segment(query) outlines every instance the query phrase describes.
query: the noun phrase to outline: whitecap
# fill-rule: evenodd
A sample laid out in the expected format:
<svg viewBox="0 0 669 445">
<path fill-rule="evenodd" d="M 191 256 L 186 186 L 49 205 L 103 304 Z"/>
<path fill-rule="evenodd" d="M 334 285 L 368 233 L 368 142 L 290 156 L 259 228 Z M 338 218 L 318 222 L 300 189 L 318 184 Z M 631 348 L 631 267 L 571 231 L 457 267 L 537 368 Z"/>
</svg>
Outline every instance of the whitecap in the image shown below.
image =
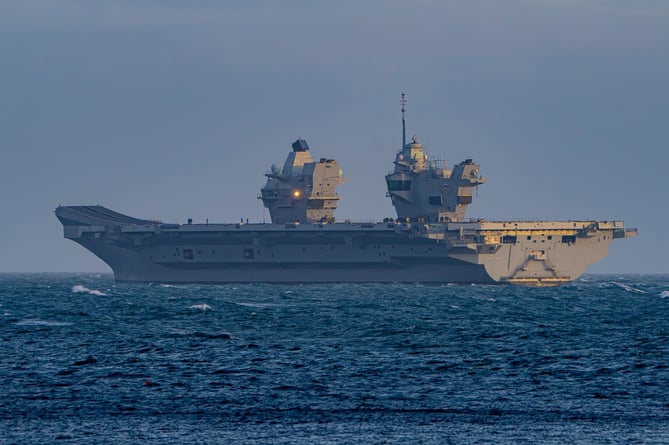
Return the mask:
<svg viewBox="0 0 669 445">
<path fill-rule="evenodd" d="M 640 293 L 645 294 L 648 292 L 633 287 L 625 284 L 616 282 L 611 283 L 629 292 Z"/>
<path fill-rule="evenodd" d="M 660 293 L 660 297 L 663 298 L 669 298 L 669 291 L 665 290 Z"/>
<path fill-rule="evenodd" d="M 98 290 L 90 289 L 82 285 L 76 285 L 72 287 L 72 292 L 75 293 L 88 293 L 92 295 L 101 296 L 106 296 L 106 294 Z"/>
<path fill-rule="evenodd" d="M 269 306 L 268 304 L 256 303 L 252 303 L 236 302 L 235 304 L 239 305 L 240 306 L 256 308 L 264 308 Z"/>
<path fill-rule="evenodd" d="M 287 307 L 291 307 L 295 306 L 292 304 L 270 303 L 262 303 L 240 302 L 235 302 L 234 304 L 241 306 L 253 308 L 263 308 L 261 309 L 267 308 L 280 307 L 278 308 Z"/>
<path fill-rule="evenodd" d="M 46 320 L 32 319 L 27 319 L 15 323 L 16 325 L 23 326 L 67 326 L 72 325 L 72 323 L 66 322 L 50 321 Z"/>
<path fill-rule="evenodd" d="M 212 309 L 211 308 L 211 306 L 207 304 L 196 304 L 189 307 L 191 309 L 195 309 L 204 311 Z"/>
</svg>

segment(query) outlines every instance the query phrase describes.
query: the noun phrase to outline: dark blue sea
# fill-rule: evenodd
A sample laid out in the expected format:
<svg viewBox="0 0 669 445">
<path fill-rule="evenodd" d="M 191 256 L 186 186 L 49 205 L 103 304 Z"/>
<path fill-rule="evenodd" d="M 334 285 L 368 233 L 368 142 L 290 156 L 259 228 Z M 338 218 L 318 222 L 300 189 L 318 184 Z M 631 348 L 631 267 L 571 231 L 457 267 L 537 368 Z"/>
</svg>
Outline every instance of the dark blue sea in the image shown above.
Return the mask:
<svg viewBox="0 0 669 445">
<path fill-rule="evenodd" d="M 545 289 L 504 286 L 431 286 L 396 284 L 263 285 L 206 285 L 115 284 L 111 275 L 79 274 L 1 274 L 0 285 L 0 443 L 175 443 L 357 444 L 582 443 L 669 443 L 669 276 L 587 276 L 570 285 Z"/>
</svg>

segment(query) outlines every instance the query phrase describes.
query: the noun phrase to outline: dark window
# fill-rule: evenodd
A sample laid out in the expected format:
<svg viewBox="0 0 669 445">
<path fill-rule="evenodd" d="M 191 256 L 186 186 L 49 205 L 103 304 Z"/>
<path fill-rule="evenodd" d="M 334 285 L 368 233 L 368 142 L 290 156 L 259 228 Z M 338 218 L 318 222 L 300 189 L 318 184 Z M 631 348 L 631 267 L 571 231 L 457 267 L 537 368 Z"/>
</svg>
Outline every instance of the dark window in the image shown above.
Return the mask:
<svg viewBox="0 0 669 445">
<path fill-rule="evenodd" d="M 569 243 L 569 244 L 577 242 L 576 241 L 576 236 L 574 235 L 565 235 L 563 236 L 562 237 L 562 243 Z"/>
<path fill-rule="evenodd" d="M 502 243 L 507 244 L 514 244 L 517 242 L 517 238 L 516 236 L 506 235 L 502 237 Z"/>
<path fill-rule="evenodd" d="M 472 196 L 458 196 L 458 204 L 471 204 L 472 202 Z"/>
<path fill-rule="evenodd" d="M 254 253 L 253 249 L 244 249 L 243 251 L 243 255 L 244 259 L 253 259 L 254 257 Z"/>
<path fill-rule="evenodd" d="M 548 235 L 547 238 L 548 240 L 552 240 L 552 235 Z"/>
<path fill-rule="evenodd" d="M 387 185 L 388 191 L 406 191 L 410 190 L 411 186 L 411 181 L 409 180 L 387 180 Z"/>
<path fill-rule="evenodd" d="M 191 260 L 195 259 L 194 258 L 193 250 L 191 249 L 183 249 L 183 251 L 182 251 L 184 259 Z"/>
<path fill-rule="evenodd" d="M 441 205 L 443 204 L 442 197 L 440 196 L 430 196 L 429 199 L 429 204 L 432 205 Z"/>
</svg>

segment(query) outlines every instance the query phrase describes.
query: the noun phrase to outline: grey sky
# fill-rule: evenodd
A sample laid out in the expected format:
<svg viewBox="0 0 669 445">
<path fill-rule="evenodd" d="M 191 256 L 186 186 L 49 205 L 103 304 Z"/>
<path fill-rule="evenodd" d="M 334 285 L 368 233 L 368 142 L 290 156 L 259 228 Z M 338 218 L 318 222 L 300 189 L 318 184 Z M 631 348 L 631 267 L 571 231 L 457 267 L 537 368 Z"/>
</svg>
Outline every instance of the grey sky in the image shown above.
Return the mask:
<svg viewBox="0 0 669 445">
<path fill-rule="evenodd" d="M 486 1 L 227 1 L 8 1 L 0 2 L 0 194 L 2 217 L 0 271 L 110 271 L 105 264 L 76 244 L 62 238 L 62 229 L 52 212 L 58 204 L 101 204 L 132 216 L 170 221 L 235 221 L 242 217 L 260 221 L 264 211 L 256 197 L 271 163 L 282 163 L 294 139 L 307 138 L 315 157 L 336 157 L 349 181 L 338 189 L 343 199 L 336 214 L 339 219 L 371 220 L 394 215 L 382 181 L 401 142 L 399 93 L 408 93 L 408 134 L 416 133 L 431 154 L 454 162 L 473 157 L 487 178 L 468 215 L 490 219 L 621 219 L 640 230 L 639 238 L 614 242 L 609 256 L 589 272 L 669 272 L 669 192 L 667 183 L 669 95 L 669 2 L 604 0 Z"/>
</svg>

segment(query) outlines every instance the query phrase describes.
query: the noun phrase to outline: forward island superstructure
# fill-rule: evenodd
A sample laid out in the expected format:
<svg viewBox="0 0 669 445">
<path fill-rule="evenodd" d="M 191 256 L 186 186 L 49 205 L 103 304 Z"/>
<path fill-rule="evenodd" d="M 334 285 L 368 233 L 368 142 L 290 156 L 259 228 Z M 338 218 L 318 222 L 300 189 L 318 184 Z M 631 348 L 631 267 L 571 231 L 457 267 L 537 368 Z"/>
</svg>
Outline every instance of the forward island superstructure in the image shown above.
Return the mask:
<svg viewBox="0 0 669 445">
<path fill-rule="evenodd" d="M 405 126 L 405 98 L 402 94 L 402 145 L 395 158 L 393 171 L 386 176 L 387 194 L 396 210 L 397 217 L 374 223 L 335 222 L 334 212 L 339 198 L 335 188 L 346 180 L 337 161 L 326 158 L 313 161 L 306 140 L 297 139 L 282 168 L 272 165 L 259 197 L 270 213 L 272 223 L 178 224 L 129 217 L 100 206 L 59 206 L 55 212 L 64 227 L 64 236 L 84 246 L 110 266 L 117 281 L 179 283 L 267 282 L 276 283 L 369 282 L 476 283 L 504 283 L 537 286 L 554 286 L 572 281 L 584 273 L 588 265 L 605 257 L 612 239 L 636 236 L 636 229 L 626 229 L 621 221 L 503 221 L 465 220 L 466 208 L 472 203 L 473 189 L 487 181 L 479 174 L 480 166 L 468 158 L 450 168 L 445 162 L 429 159 L 415 135 L 407 144 Z"/>
</svg>

